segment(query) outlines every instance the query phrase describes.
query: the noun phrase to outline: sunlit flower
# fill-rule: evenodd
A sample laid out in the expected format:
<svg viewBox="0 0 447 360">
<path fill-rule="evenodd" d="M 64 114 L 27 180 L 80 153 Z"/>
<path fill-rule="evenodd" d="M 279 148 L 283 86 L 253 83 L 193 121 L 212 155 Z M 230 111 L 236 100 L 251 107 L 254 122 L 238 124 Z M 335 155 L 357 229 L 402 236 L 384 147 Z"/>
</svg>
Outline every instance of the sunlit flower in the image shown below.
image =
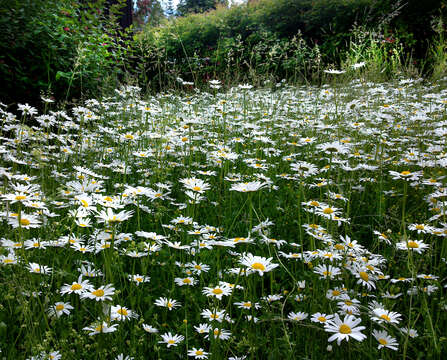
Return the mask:
<svg viewBox="0 0 447 360">
<path fill-rule="evenodd" d="M 391 337 L 386 331 L 382 330 L 373 330 L 372 334 L 376 339 L 379 342 L 378 349 L 384 348 L 388 348 L 396 351 L 398 348 L 398 343 L 395 338 Z"/>
<path fill-rule="evenodd" d="M 112 297 L 115 293 L 115 289 L 111 284 L 107 284 L 107 285 L 99 287 L 98 289 L 91 289 L 87 292 L 81 293 L 81 298 L 85 298 L 92 299 L 99 301 L 112 300 Z"/>
<path fill-rule="evenodd" d="M 129 320 L 133 318 L 138 318 L 138 314 L 137 314 L 133 311 L 125 307 L 118 305 L 116 306 L 111 306 L 110 314 L 110 318 L 113 322 L 115 320 L 122 321 Z"/>
<path fill-rule="evenodd" d="M 400 250 L 406 250 L 416 252 L 420 254 L 421 253 L 425 251 L 429 246 L 429 245 L 420 240 L 412 240 L 408 239 L 407 241 L 403 241 L 398 243 L 396 243 L 396 248 Z"/>
<path fill-rule="evenodd" d="M 205 352 L 203 348 L 200 348 L 198 349 L 194 347 L 190 350 L 189 349 L 187 355 L 190 356 L 194 357 L 196 359 L 207 359 L 210 354 L 209 352 Z"/>
<path fill-rule="evenodd" d="M 62 295 L 67 294 L 75 293 L 79 295 L 85 292 L 91 291 L 93 288 L 89 281 L 87 280 L 82 280 L 82 275 L 80 275 L 77 281 L 76 281 L 71 284 L 72 285 L 66 284 L 61 288 L 60 292 Z"/>
<path fill-rule="evenodd" d="M 169 333 L 162 334 L 161 336 L 163 340 L 158 342 L 160 343 L 164 343 L 166 344 L 168 348 L 172 346 L 177 346 L 180 342 L 184 340 L 184 336 L 175 334 L 173 336 L 170 331 Z"/>
<path fill-rule="evenodd" d="M 232 290 L 233 289 L 225 285 L 221 285 L 214 287 L 205 287 L 202 291 L 202 293 L 209 297 L 214 297 L 220 300 L 221 300 L 223 296 L 227 296 L 231 294 Z"/>
<path fill-rule="evenodd" d="M 160 307 L 165 307 L 169 309 L 170 311 L 176 308 L 181 306 L 181 303 L 175 300 L 163 297 L 161 297 L 157 299 L 154 304 Z"/>
<path fill-rule="evenodd" d="M 247 267 L 246 269 L 249 273 L 253 273 L 257 272 L 259 275 L 263 276 L 264 273 L 270 271 L 279 266 L 279 264 L 275 264 L 271 262 L 272 258 L 268 258 L 257 256 L 255 256 L 250 253 L 244 253 L 240 259 L 239 263 Z"/>
<path fill-rule="evenodd" d="M 102 333 L 109 333 L 113 332 L 117 330 L 117 324 L 110 325 L 106 322 L 104 321 L 102 322 L 93 324 L 90 326 L 82 328 L 84 329 L 82 330 L 89 331 L 89 336 L 91 336 Z"/>
<path fill-rule="evenodd" d="M 360 318 L 356 318 L 352 315 L 346 315 L 342 321 L 337 313 L 334 318 L 326 322 L 324 328 L 326 332 L 335 333 L 329 337 L 328 341 L 331 342 L 337 339 L 337 344 L 340 345 L 342 340 L 347 340 L 348 342 L 350 337 L 358 341 L 363 341 L 367 336 L 360 332 L 366 328 L 363 326 L 358 326 L 362 320 Z"/>
<path fill-rule="evenodd" d="M 49 315 L 55 317 L 59 317 L 65 314 L 65 315 L 69 315 L 70 314 L 70 310 L 73 310 L 73 306 L 69 305 L 71 303 L 57 302 L 55 304 L 49 307 L 47 311 Z"/>
</svg>

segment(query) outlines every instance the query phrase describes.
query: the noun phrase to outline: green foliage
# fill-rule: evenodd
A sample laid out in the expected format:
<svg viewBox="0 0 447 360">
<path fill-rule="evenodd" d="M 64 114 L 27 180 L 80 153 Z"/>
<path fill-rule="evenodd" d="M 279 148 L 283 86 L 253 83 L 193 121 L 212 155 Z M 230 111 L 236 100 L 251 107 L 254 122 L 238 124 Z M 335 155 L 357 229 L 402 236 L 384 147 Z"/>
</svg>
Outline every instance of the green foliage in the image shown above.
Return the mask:
<svg viewBox="0 0 447 360">
<path fill-rule="evenodd" d="M 116 15 L 119 11 L 120 3 L 109 10 L 108 20 L 104 17 L 104 0 L 81 4 L 68 0 L 59 0 L 50 2 L 42 0 L 0 0 L 0 29 L 4 39 L 0 44 L 0 76 L 3 80 L 3 85 L 0 91 L 0 99 L 8 103 L 19 98 L 23 101 L 37 101 L 40 92 L 51 92 L 60 100 L 92 94 L 97 94 L 110 80 L 115 87 L 117 77 L 122 70 L 119 65 L 123 63 L 126 51 L 124 45 L 117 40 Z"/>
<path fill-rule="evenodd" d="M 442 77 L 447 75 L 447 42 L 445 24 L 442 18 L 438 18 L 433 21 L 433 28 L 437 35 L 432 43 L 430 50 L 430 57 L 432 61 L 431 65 L 432 79 L 434 80 L 438 80 Z"/>
<path fill-rule="evenodd" d="M 427 39 L 435 33 L 430 27 L 420 25 L 419 29 L 408 23 L 416 18 L 429 21 L 435 12 L 443 9 L 439 3 L 430 0 L 424 5 L 412 3 L 364 0 L 260 0 L 229 8 L 222 7 L 204 14 L 192 14 L 168 21 L 157 28 L 148 27 L 136 37 L 147 53 L 136 52 L 137 58 L 144 59 L 144 79 L 138 79 L 143 87 L 175 86 L 175 79 L 180 75 L 198 86 L 202 81 L 215 77 L 227 83 L 242 81 L 260 83 L 266 80 L 280 80 L 284 78 L 296 81 L 322 81 L 321 69 L 331 67 L 343 67 L 349 69 L 351 65 L 363 61 L 369 63 L 364 72 L 381 79 L 386 79 L 403 72 L 414 74 L 419 74 L 424 64 L 420 55 L 428 44 Z M 157 57 L 147 60 L 148 52 Z M 367 37 L 361 38 L 362 31 Z"/>
<path fill-rule="evenodd" d="M 226 4 L 226 0 L 181 0 L 177 7 L 177 11 L 179 15 L 185 15 L 191 13 L 202 13 L 211 10 L 216 9 L 217 4 Z"/>
</svg>

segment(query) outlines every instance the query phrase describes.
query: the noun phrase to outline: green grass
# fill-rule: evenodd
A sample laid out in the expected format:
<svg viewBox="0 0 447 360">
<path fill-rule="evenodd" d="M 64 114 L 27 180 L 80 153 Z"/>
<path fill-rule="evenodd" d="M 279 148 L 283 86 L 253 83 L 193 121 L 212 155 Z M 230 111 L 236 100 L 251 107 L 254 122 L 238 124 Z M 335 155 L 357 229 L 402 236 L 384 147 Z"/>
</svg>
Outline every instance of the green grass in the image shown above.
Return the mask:
<svg viewBox="0 0 447 360">
<path fill-rule="evenodd" d="M 319 87 L 295 87 L 279 84 L 269 89 L 254 89 L 249 86 L 235 87 L 226 92 L 216 89 L 179 94 L 167 93 L 141 99 L 136 88 L 122 88 L 113 98 L 92 100 L 63 114 L 48 103 L 44 115 L 21 112 L 21 118 L 2 110 L 1 210 L 0 323 L 0 348 L 5 359 L 57 358 L 70 359 L 116 359 L 120 353 L 137 359 L 172 359 L 193 357 L 265 359 L 291 358 L 306 359 L 389 359 L 393 358 L 438 359 L 446 350 L 446 298 L 445 279 L 447 250 L 446 193 L 446 82 L 430 83 L 411 79 L 382 84 L 356 80 Z M 356 318 L 362 335 L 338 342 L 329 342 L 331 326 L 349 338 Z M 381 329 L 395 339 L 395 349 L 378 349 L 379 341 L 372 335 Z M 172 346 L 160 336 L 167 333 L 178 336 Z M 394 341 L 381 333 L 382 343 Z M 54 315 L 64 307 L 70 314 Z M 415 329 L 411 336 L 401 328 Z M 351 311 L 353 319 L 344 318 Z M 333 318 L 339 316 L 344 325 Z"/>
</svg>

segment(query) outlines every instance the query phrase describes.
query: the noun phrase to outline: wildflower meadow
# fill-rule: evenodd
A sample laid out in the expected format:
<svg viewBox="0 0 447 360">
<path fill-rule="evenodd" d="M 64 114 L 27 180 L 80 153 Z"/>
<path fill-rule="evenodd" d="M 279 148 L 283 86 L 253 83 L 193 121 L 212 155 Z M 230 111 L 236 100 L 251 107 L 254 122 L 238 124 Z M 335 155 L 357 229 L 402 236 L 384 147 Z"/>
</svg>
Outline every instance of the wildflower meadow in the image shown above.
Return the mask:
<svg viewBox="0 0 447 360">
<path fill-rule="evenodd" d="M 186 82 L 184 94 L 167 92 L 143 98 L 138 87 L 128 86 L 117 89 L 112 97 L 86 100 L 81 106 L 60 110 L 44 96 L 42 111 L 22 103 L 17 116 L 1 107 L 1 155 L 0 356 L 6 359 L 347 359 L 436 359 L 446 352 L 447 191 L 446 186 L 447 78 L 433 84 L 421 79 L 404 79 L 382 84 L 358 80 L 342 83 L 335 80 L 324 86 L 290 86 L 282 82 L 257 89 L 246 83 L 223 91 L 218 81 L 210 81 L 208 89 L 196 90 Z"/>
</svg>

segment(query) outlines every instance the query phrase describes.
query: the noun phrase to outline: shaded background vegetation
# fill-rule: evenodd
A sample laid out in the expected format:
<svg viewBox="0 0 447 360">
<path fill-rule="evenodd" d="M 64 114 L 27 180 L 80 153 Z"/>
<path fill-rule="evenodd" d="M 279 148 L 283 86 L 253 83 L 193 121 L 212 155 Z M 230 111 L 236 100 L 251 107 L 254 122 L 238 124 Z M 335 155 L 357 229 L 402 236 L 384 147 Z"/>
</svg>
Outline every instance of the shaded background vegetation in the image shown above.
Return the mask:
<svg viewBox="0 0 447 360">
<path fill-rule="evenodd" d="M 228 7 L 229 1 L 201 0 L 182 0 L 176 12 L 171 1 L 139 0 L 135 3 L 129 0 L 75 2 L 70 0 L 0 0 L 0 30 L 3 35 L 0 45 L 0 76 L 3 82 L 0 92 L 0 101 L 9 104 L 15 101 L 37 103 L 41 92 L 51 93 L 57 100 L 62 101 L 102 95 L 114 88 L 121 81 L 130 81 L 152 91 L 179 86 L 178 78 L 194 82 L 197 86 L 212 78 L 217 78 L 228 84 L 244 81 L 260 84 L 266 80 L 279 81 L 283 79 L 296 82 L 324 82 L 323 69 L 334 67 L 348 68 L 356 62 L 365 61 L 371 73 L 380 74 L 379 78 L 389 78 L 405 72 L 411 75 L 442 75 L 445 69 L 445 0 L 408 1 L 370 0 L 253 0 L 237 6 Z M 133 7 L 134 25 L 129 27 Z"/>
</svg>

